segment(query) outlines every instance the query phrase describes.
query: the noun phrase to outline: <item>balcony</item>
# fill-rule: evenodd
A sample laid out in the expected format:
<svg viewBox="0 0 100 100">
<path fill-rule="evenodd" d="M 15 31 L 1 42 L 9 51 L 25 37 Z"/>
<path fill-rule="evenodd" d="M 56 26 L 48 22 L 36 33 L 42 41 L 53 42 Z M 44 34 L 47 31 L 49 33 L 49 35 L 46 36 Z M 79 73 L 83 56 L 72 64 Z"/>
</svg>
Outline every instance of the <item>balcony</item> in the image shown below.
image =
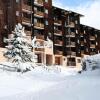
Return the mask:
<svg viewBox="0 0 100 100">
<path fill-rule="evenodd" d="M 70 32 L 72 33 L 66 35 L 66 37 L 75 37 L 75 33 L 74 32 Z"/>
<path fill-rule="evenodd" d="M 68 61 L 67 64 L 67 66 L 69 66 L 73 68 L 75 65 L 76 67 L 76 62 L 70 61 Z"/>
<path fill-rule="evenodd" d="M 90 55 L 95 55 L 97 53 L 95 52 L 90 52 Z"/>
<path fill-rule="evenodd" d="M 76 42 L 75 44 L 75 42 L 70 42 L 70 41 L 66 43 L 66 47 L 75 47 Z"/>
<path fill-rule="evenodd" d="M 55 43 L 56 46 L 62 46 L 63 45 L 63 41 L 59 40 L 56 40 Z"/>
<path fill-rule="evenodd" d="M 39 39 L 44 40 L 44 35 L 38 35 L 40 34 L 36 35 L 36 38 Z"/>
<path fill-rule="evenodd" d="M 95 36 L 90 36 L 90 40 L 95 40 Z"/>
<path fill-rule="evenodd" d="M 59 55 L 63 55 L 63 51 L 57 50 L 56 49 L 55 54 Z"/>
<path fill-rule="evenodd" d="M 74 22 L 70 22 L 69 25 L 65 26 L 67 27 L 74 28 L 75 27 L 75 23 Z"/>
<path fill-rule="evenodd" d="M 26 25 L 31 26 L 31 18 L 22 17 L 22 24 Z"/>
<path fill-rule="evenodd" d="M 62 36 L 62 31 L 60 30 L 54 30 L 54 35 L 61 36 Z"/>
<path fill-rule="evenodd" d="M 81 46 L 84 46 L 84 41 L 82 41 L 80 42 Z"/>
<path fill-rule="evenodd" d="M 61 26 L 62 25 L 62 21 L 60 20 L 54 20 L 54 25 Z"/>
<path fill-rule="evenodd" d="M 95 44 L 90 44 L 90 48 L 95 48 L 96 47 Z"/>
<path fill-rule="evenodd" d="M 34 11 L 34 16 L 36 17 L 43 18 L 44 17 L 44 13 L 40 11 Z"/>
<path fill-rule="evenodd" d="M 26 36 L 31 36 L 32 34 L 32 32 L 27 30 L 23 31 L 25 32 Z"/>
<path fill-rule="evenodd" d="M 34 28 L 39 29 L 44 29 L 44 24 L 42 23 L 36 22 L 38 23 L 34 23 Z"/>
<path fill-rule="evenodd" d="M 43 0 L 35 0 L 34 3 L 34 5 L 39 6 L 43 6 Z"/>
<path fill-rule="evenodd" d="M 67 51 L 67 55 L 76 56 L 76 52 L 72 51 Z"/>
<path fill-rule="evenodd" d="M 32 13 L 32 7 L 28 5 L 24 4 L 22 6 L 22 10 L 23 12 Z"/>
</svg>

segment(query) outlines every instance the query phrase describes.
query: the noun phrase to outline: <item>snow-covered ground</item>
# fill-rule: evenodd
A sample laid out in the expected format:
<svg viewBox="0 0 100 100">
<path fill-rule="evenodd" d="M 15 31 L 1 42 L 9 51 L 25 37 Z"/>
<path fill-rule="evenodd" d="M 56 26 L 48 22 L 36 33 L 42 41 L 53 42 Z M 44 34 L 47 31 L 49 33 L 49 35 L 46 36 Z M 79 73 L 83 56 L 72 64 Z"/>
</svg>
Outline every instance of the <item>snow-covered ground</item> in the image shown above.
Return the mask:
<svg viewBox="0 0 100 100">
<path fill-rule="evenodd" d="M 0 100 L 100 100 L 100 94 L 99 96 L 100 90 L 100 70 L 90 71 L 84 72 L 81 74 L 77 74 L 75 70 L 74 71 L 71 69 L 67 69 L 66 71 L 59 69 L 61 70 L 45 70 L 42 68 L 37 67 L 37 68 L 32 71 L 26 73 L 20 74 L 22 73 L 9 72 L 1 70 L 0 71 Z"/>
</svg>

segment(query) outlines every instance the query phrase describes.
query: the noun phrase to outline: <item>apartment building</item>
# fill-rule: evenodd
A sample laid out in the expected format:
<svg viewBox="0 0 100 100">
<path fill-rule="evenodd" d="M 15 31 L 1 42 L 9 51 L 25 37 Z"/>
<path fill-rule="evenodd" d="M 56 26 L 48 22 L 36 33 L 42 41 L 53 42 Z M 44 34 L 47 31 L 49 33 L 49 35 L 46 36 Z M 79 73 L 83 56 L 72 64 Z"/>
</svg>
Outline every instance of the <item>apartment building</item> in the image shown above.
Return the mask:
<svg viewBox="0 0 100 100">
<path fill-rule="evenodd" d="M 81 60 L 82 56 L 87 55 L 91 55 L 96 54 L 100 52 L 100 44 L 99 40 L 100 36 L 100 31 L 97 29 L 84 25 L 80 24 L 80 18 L 84 16 L 80 14 L 72 11 L 67 11 L 67 10 L 52 6 L 52 0 L 0 0 L 0 45 L 2 48 L 3 51 L 5 49 L 3 48 L 6 44 L 2 40 L 6 37 L 10 37 L 13 29 L 14 29 L 14 27 L 17 23 L 21 23 L 25 28 L 25 32 L 29 41 L 33 39 L 35 39 L 35 42 L 41 47 L 36 48 L 35 46 L 33 49 L 33 53 L 34 51 L 37 56 L 38 60 L 37 61 L 38 65 L 40 63 L 48 65 L 57 65 L 73 67 L 80 67 Z M 45 45 L 44 45 L 46 41 L 52 45 L 51 47 L 45 47 Z"/>
</svg>

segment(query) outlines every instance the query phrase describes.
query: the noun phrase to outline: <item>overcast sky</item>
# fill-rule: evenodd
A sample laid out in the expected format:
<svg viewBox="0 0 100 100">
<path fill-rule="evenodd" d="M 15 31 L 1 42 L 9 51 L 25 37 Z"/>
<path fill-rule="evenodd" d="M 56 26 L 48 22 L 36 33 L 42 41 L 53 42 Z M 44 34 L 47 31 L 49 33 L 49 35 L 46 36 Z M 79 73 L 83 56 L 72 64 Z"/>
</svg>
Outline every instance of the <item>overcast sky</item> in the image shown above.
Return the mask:
<svg viewBox="0 0 100 100">
<path fill-rule="evenodd" d="M 79 13 L 83 15 L 85 16 L 82 18 L 81 19 L 81 23 L 87 25 L 91 26 L 92 27 L 96 27 L 94 28 L 100 29 L 100 0 L 51 0 L 53 1 L 53 5 L 57 6 L 58 7 L 63 8 L 67 10 L 71 10 Z"/>
</svg>

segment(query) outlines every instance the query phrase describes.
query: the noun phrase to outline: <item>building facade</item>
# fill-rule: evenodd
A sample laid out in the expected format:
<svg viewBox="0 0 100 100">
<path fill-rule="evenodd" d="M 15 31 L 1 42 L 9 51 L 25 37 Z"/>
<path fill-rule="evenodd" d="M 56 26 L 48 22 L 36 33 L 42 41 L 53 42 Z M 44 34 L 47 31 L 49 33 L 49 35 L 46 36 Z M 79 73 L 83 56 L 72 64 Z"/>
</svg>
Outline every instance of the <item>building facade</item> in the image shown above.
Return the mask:
<svg viewBox="0 0 100 100">
<path fill-rule="evenodd" d="M 4 50 L 4 46 L 7 45 L 3 41 L 5 37 L 10 37 L 12 33 L 12 30 L 14 30 L 14 26 L 18 23 L 21 23 L 25 28 L 25 32 L 29 41 L 35 38 L 36 38 L 36 44 L 37 42 L 40 47 L 36 48 L 33 48 L 33 50 L 37 56 L 38 60 L 37 59 L 37 63 L 42 63 L 48 65 L 57 65 L 73 67 L 80 67 L 81 62 L 81 58 L 85 55 L 91 55 L 96 54 L 100 52 L 100 44 L 99 40 L 100 36 L 100 31 L 97 29 L 84 25 L 80 24 L 80 17 L 83 17 L 83 15 L 77 13 L 72 11 L 68 11 L 57 7 L 52 6 L 52 0 L 0 0 L 0 45 Z M 52 45 L 52 47 L 45 47 L 44 45 L 45 41 L 47 41 L 51 43 Z M 48 39 L 49 37 L 49 41 Z"/>
</svg>

